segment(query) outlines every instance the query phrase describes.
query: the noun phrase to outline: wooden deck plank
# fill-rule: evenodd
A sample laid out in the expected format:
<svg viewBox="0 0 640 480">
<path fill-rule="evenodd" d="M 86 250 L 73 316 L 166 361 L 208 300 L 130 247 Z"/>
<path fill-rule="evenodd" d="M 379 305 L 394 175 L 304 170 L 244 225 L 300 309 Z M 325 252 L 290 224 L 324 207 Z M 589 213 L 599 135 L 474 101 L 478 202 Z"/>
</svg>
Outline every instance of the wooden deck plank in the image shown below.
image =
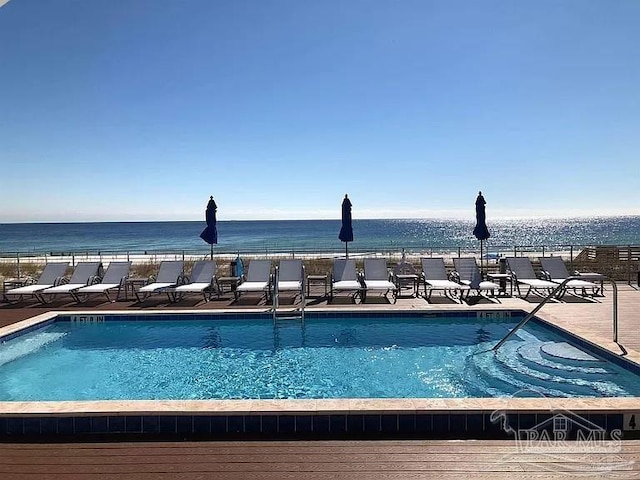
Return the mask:
<svg viewBox="0 0 640 480">
<path fill-rule="evenodd" d="M 445 440 L 363 441 L 344 440 L 344 446 L 340 445 L 340 441 L 304 441 L 292 442 L 280 441 L 258 442 L 166 442 L 88 443 L 54 443 L 0 444 L 0 458 L 11 456 L 28 457 L 38 457 L 62 454 L 67 456 L 104 455 L 129 456 L 150 455 L 164 456 L 171 455 L 220 455 L 251 455 L 264 454 L 269 456 L 294 454 L 298 455 L 375 454 L 401 454 L 406 455 L 432 453 L 442 453 L 502 454 L 517 451 L 517 447 L 514 442 L 506 440 Z M 640 454 L 640 440 L 627 440 L 620 444 L 621 450 L 626 453 Z"/>
<path fill-rule="evenodd" d="M 193 465 L 221 462 L 242 464 L 249 457 L 253 463 L 292 463 L 301 462 L 305 463 L 332 464 L 346 459 L 355 463 L 384 463 L 390 461 L 401 461 L 405 463 L 430 461 L 447 462 L 459 462 L 461 453 L 431 452 L 427 447 L 420 453 L 379 452 L 375 453 L 347 453 L 339 455 L 328 453 L 307 454 L 294 452 L 283 454 L 270 454 L 266 452 L 199 455 L 181 455 L 175 452 L 165 455 L 150 455 L 145 451 L 136 451 L 129 455 L 87 453 L 83 455 L 56 451 L 54 456 L 38 456 L 4 455 L 0 456 L 0 467 L 8 465 L 79 465 L 98 464 L 111 465 L 144 464 L 153 465 L 159 461 L 163 463 L 187 463 Z M 515 448 L 508 452 L 496 453 L 487 451 L 475 452 L 464 452 L 465 455 L 473 455 L 477 464 L 486 464 L 498 461 L 509 463 L 521 461 L 544 463 L 554 463 L 559 457 L 569 459 L 581 455 L 577 453 L 560 453 L 552 456 L 545 453 L 518 452 Z M 628 452 L 614 452 L 619 457 L 624 457 L 625 461 L 640 461 L 640 451 Z M 589 453 L 590 460 L 603 462 L 612 455 L 610 453 Z"/>
<path fill-rule="evenodd" d="M 517 477 L 511 472 L 493 472 L 489 474 L 478 474 L 443 472 L 396 472 L 392 473 L 372 472 L 363 472 L 329 473 L 317 472 L 301 474 L 297 472 L 277 472 L 249 474 L 245 472 L 237 473 L 185 473 L 175 474 L 171 473 L 135 474 L 99 474 L 88 476 L 84 474 L 69 474 L 61 475 L 43 472 L 42 474 L 18 474 L 11 476 L 9 480 L 149 480 L 265 480 L 298 480 L 302 478 L 306 480 L 419 480 L 430 479 L 453 480 L 483 479 L 492 480 L 512 480 Z M 527 472 L 527 478 L 533 480 L 557 480 L 558 474 L 554 472 Z M 591 476 L 587 473 L 579 475 L 580 478 L 603 478 L 600 474 Z M 616 478 L 625 478 L 623 475 Z"/>
<path fill-rule="evenodd" d="M 404 442 L 366 441 L 350 441 L 342 453 L 322 449 L 339 446 L 340 442 L 261 442 L 225 442 L 221 445 L 215 442 L 153 444 L 148 442 L 120 444 L 5 444 L 0 446 L 0 478 L 22 479 L 35 478 L 98 480 L 116 478 L 167 478 L 245 478 L 249 479 L 292 478 L 326 479 L 355 478 L 403 479 L 418 478 L 511 478 L 524 472 L 532 479 L 557 477 L 559 472 L 572 472 L 581 476 L 613 474 L 627 478 L 639 470 L 640 441 L 627 441 L 620 444 L 608 443 L 610 447 L 619 447 L 620 451 L 611 454 L 589 453 L 576 447 L 575 452 L 552 456 L 537 454 L 520 454 L 514 442 L 504 441 L 461 442 L 457 441 L 408 441 Z M 597 471 L 603 463 L 612 463 L 614 470 Z M 199 454 L 188 453 L 198 449 Z"/>
</svg>

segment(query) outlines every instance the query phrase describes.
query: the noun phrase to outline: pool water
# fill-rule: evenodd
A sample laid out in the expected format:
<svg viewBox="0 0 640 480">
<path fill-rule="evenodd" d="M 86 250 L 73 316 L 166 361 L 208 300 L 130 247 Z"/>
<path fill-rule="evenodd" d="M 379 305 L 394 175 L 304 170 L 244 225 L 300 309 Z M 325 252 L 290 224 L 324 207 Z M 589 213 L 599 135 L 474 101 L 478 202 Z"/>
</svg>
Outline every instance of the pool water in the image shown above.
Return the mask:
<svg viewBox="0 0 640 480">
<path fill-rule="evenodd" d="M 276 327 L 269 318 L 221 320 L 215 318 L 192 320 L 111 320 L 94 323 L 58 321 L 0 344 L 0 401 L 159 399 L 212 399 L 482 397 L 510 396 L 522 389 L 530 389 L 547 396 L 567 397 L 640 396 L 640 382 L 634 373 L 569 344 L 567 338 L 533 320 L 496 353 L 480 353 L 492 347 L 520 318 L 406 316 L 311 318 L 304 321 L 279 321 Z"/>
</svg>

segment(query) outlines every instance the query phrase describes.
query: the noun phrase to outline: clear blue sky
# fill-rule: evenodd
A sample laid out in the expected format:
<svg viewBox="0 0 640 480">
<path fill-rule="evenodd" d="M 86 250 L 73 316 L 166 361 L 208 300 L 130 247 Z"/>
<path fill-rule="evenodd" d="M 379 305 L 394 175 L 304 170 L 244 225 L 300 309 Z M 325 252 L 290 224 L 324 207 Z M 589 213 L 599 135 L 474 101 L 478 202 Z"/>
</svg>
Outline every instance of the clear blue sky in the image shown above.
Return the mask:
<svg viewBox="0 0 640 480">
<path fill-rule="evenodd" d="M 482 189 L 487 201 L 487 214 L 495 217 L 557 215 L 640 214 L 640 6 L 639 0 L 437 0 L 90 0 L 10 0 L 0 10 L 0 221 L 202 220 L 209 195 L 215 196 L 220 220 L 310 218 L 338 218 L 344 193 L 352 199 L 354 218 L 473 217 L 475 196 Z"/>
</svg>

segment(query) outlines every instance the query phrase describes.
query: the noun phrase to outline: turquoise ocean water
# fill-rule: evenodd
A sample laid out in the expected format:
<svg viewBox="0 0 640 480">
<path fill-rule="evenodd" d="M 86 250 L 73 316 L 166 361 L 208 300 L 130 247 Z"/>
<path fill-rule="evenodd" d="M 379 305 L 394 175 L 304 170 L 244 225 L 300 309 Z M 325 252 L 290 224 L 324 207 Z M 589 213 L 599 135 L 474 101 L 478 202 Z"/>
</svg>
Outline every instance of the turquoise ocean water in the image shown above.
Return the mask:
<svg viewBox="0 0 640 480">
<path fill-rule="evenodd" d="M 205 226 L 203 222 L 30 223 L 0 224 L 0 254 L 20 253 L 99 252 L 188 251 L 208 251 L 209 247 L 198 236 Z M 558 248 L 571 245 L 640 245 L 640 216 L 584 218 L 487 220 L 491 236 L 487 243 L 489 251 L 519 246 Z M 344 245 L 338 238 L 340 220 L 300 220 L 280 221 L 218 221 L 219 244 L 215 246 L 216 251 L 221 253 L 246 252 L 320 252 L 343 251 Z M 349 251 L 419 251 L 427 249 L 475 248 L 479 242 L 472 235 L 474 221 L 464 220 L 429 219 L 401 220 L 356 220 L 354 222 L 354 242 L 349 244 Z"/>
</svg>

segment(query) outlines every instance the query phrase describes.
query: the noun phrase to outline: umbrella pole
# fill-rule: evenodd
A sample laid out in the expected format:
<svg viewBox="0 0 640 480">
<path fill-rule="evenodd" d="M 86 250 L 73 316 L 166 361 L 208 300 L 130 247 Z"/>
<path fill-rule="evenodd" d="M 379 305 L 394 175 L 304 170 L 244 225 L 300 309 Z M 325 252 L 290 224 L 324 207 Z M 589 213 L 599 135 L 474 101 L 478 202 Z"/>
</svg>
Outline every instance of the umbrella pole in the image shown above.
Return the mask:
<svg viewBox="0 0 640 480">
<path fill-rule="evenodd" d="M 345 254 L 347 260 L 348 258 L 348 242 L 345 242 Z"/>
<path fill-rule="evenodd" d="M 481 250 L 480 252 L 481 256 L 481 277 L 482 281 L 484 279 L 483 266 L 483 241 L 481 238 L 480 242 Z"/>
<path fill-rule="evenodd" d="M 213 244 L 210 245 L 211 253 L 211 260 L 213 260 Z"/>
</svg>

